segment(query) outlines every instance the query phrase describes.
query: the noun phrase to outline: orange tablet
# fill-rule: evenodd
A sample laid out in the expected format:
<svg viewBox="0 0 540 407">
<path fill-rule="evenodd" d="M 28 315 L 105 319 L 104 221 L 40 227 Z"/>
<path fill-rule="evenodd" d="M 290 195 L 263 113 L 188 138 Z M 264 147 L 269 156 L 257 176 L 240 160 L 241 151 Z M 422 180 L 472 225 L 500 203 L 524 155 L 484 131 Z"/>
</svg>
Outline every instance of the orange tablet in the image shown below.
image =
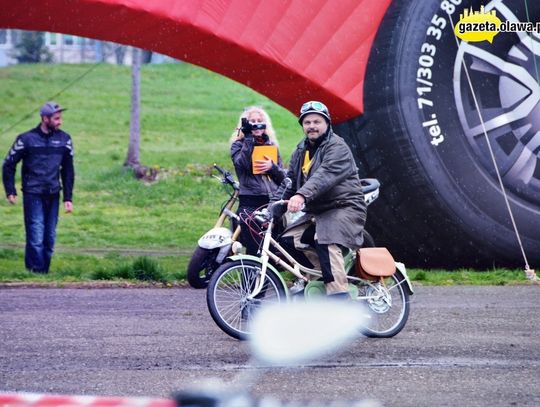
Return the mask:
<svg viewBox="0 0 540 407">
<path fill-rule="evenodd" d="M 271 159 L 274 163 L 278 163 L 278 150 L 277 146 L 273 145 L 265 145 L 263 146 L 255 146 L 253 150 L 252 157 L 252 166 L 255 161 L 260 160 L 265 160 L 265 156 Z M 253 166 L 252 170 L 254 175 L 258 173 Z"/>
</svg>

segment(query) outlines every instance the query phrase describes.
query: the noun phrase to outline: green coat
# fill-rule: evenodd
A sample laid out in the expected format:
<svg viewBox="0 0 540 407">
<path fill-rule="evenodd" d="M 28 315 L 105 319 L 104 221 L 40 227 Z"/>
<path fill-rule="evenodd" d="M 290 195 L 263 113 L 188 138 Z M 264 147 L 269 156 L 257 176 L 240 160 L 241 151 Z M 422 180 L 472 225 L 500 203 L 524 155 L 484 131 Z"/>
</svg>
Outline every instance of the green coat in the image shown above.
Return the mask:
<svg viewBox="0 0 540 407">
<path fill-rule="evenodd" d="M 306 206 L 305 211 L 308 216 L 314 216 L 316 221 L 316 232 L 318 242 L 322 244 L 339 244 L 354 250 L 360 247 L 363 241 L 362 234 L 366 218 L 366 206 L 361 188 L 358 172 L 351 150 L 341 137 L 329 130 L 328 134 L 324 138 L 312 158 L 312 163 L 306 178 L 303 176 L 301 168 L 303 163 L 308 141 L 307 137 L 299 143 L 292 156 L 287 175 L 292 181 L 292 187 L 285 192 L 285 200 L 296 194 L 300 194 L 306 199 Z M 283 192 L 281 188 L 274 196 L 280 196 Z"/>
</svg>

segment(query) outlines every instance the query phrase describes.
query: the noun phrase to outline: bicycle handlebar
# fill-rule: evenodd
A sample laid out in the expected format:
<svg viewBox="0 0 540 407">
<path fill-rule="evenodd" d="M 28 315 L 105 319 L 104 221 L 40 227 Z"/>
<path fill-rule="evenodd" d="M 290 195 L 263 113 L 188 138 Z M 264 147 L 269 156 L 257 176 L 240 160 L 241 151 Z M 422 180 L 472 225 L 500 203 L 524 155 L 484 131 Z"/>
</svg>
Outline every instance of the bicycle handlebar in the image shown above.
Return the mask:
<svg viewBox="0 0 540 407">
<path fill-rule="evenodd" d="M 231 185 L 234 189 L 238 190 L 239 189 L 239 185 L 238 184 L 235 180 L 233 175 L 228 171 L 222 168 L 216 164 L 214 163 L 213 167 L 219 172 L 220 172 L 223 178 L 221 182 Z"/>
</svg>

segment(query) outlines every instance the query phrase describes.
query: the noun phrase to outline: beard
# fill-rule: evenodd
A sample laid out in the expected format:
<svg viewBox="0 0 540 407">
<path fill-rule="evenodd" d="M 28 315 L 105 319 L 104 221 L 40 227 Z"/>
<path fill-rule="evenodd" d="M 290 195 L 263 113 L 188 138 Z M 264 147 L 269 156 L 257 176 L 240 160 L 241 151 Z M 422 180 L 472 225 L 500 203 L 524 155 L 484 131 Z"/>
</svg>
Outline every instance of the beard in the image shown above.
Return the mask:
<svg viewBox="0 0 540 407">
<path fill-rule="evenodd" d="M 60 126 L 59 125 L 55 125 L 50 122 L 46 123 L 46 125 L 47 128 L 51 133 L 57 131 Z"/>
</svg>

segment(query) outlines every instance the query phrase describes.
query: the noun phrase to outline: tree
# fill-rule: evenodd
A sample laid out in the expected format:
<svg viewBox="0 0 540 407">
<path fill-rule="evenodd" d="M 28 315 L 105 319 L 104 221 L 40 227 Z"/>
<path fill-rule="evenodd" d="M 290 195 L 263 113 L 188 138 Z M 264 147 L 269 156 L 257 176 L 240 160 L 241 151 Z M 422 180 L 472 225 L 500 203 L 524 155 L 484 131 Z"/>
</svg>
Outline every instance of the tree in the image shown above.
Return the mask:
<svg viewBox="0 0 540 407">
<path fill-rule="evenodd" d="M 15 51 L 14 56 L 19 63 L 29 63 L 52 62 L 52 55 L 45 45 L 44 38 L 44 33 L 32 31 L 23 31 L 20 36 L 20 40 L 14 47 Z"/>
<path fill-rule="evenodd" d="M 152 182 L 156 180 L 159 172 L 156 168 L 150 168 L 140 164 L 140 79 L 141 53 L 139 49 L 133 47 L 132 52 L 132 81 L 131 104 L 130 131 L 128 150 L 126 159 L 124 163 L 124 167 L 132 169 L 136 178 L 148 182 Z"/>
<path fill-rule="evenodd" d="M 131 98 L 131 106 L 130 131 L 128 151 L 124 166 L 136 169 L 140 164 L 140 72 L 141 58 L 139 48 L 133 48 L 132 52 L 132 62 L 131 75 L 132 79 Z"/>
</svg>

